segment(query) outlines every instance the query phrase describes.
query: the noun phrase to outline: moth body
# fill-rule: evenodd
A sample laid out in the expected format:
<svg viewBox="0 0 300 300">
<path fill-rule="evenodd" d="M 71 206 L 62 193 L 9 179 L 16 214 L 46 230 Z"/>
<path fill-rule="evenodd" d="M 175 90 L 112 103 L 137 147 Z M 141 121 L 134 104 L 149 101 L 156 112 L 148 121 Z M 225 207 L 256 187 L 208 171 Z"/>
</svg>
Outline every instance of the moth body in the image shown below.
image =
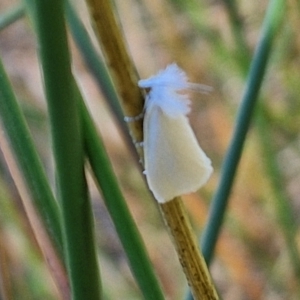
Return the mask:
<svg viewBox="0 0 300 300">
<path fill-rule="evenodd" d="M 171 64 L 165 70 L 161 71 L 156 75 L 147 79 L 139 81 L 139 86 L 143 88 L 149 88 L 150 90 L 146 98 L 145 106 L 144 127 L 144 153 L 145 173 L 148 185 L 157 200 L 162 203 L 173 199 L 178 196 L 196 191 L 207 182 L 212 172 L 211 162 L 199 145 L 190 125 L 187 115 L 190 111 L 190 101 L 187 95 L 180 91 L 188 89 L 190 84 L 187 80 L 186 74 L 175 64 Z"/>
</svg>

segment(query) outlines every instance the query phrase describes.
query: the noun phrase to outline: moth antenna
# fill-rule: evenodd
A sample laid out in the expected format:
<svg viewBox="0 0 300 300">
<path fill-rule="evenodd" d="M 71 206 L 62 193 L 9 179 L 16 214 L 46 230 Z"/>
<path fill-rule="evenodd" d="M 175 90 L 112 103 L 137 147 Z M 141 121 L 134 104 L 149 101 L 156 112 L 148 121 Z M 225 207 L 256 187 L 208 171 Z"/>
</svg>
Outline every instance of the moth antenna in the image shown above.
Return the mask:
<svg viewBox="0 0 300 300">
<path fill-rule="evenodd" d="M 213 88 L 210 86 L 204 84 L 194 83 L 190 83 L 189 81 L 187 88 L 189 90 L 205 94 L 208 94 L 213 91 Z"/>
</svg>

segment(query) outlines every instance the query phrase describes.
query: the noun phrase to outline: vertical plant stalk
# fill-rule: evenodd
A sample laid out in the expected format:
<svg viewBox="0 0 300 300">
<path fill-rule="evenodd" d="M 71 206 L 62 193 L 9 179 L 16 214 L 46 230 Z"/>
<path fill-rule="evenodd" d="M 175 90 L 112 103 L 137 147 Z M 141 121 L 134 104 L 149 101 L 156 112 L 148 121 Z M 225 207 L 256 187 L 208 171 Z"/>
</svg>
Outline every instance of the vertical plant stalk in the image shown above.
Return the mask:
<svg viewBox="0 0 300 300">
<path fill-rule="evenodd" d="M 114 16 L 111 5 L 111 1 L 99 0 L 85 0 L 87 2 L 94 27 L 94 30 L 98 39 L 111 72 L 121 99 L 121 105 L 126 116 L 133 117 L 142 114 L 144 98 L 137 84 L 138 77 L 135 69 L 128 54 Z M 142 120 L 138 122 L 130 122 L 129 125 L 132 138 L 136 141 L 143 141 Z"/>
<path fill-rule="evenodd" d="M 29 130 L 22 114 L 11 86 L 0 60 L 0 112 L 3 126 L 6 136 L 0 134 L 0 146 L 10 171 L 12 177 L 18 190 L 27 215 L 32 228 L 50 271 L 53 276 L 55 282 L 64 298 L 68 299 L 68 284 L 63 263 L 62 242 L 59 213 L 59 209 L 54 198 L 32 140 Z"/>
<path fill-rule="evenodd" d="M 135 70 L 125 46 L 123 40 L 122 36 L 116 22 L 112 9 L 110 1 L 104 0 L 86 0 L 89 8 L 96 34 L 109 66 L 121 97 L 122 105 L 125 115 L 133 117 L 139 115 L 143 110 L 143 96 L 137 85 L 138 78 Z M 208 274 L 207 267 L 200 252 L 195 250 L 197 249 L 191 228 L 188 224 L 188 220 L 185 216 L 185 212 L 179 204 L 181 200 L 179 198 L 171 201 L 166 205 L 160 205 L 164 214 L 165 220 L 173 239 L 182 266 L 188 281 L 191 285 L 197 284 L 191 287 L 195 299 L 217 299 L 217 297 L 213 298 L 216 293 L 211 280 L 203 282 L 208 285 L 199 284 L 199 278 L 204 278 L 203 274 Z M 142 119 L 141 121 L 129 123 L 131 135 L 134 141 L 143 141 Z M 194 264 L 198 265 L 196 269 L 186 267 Z M 140 148 L 139 153 L 142 159 L 143 155 L 142 148 Z M 177 228 L 181 228 L 180 233 Z M 185 249 L 185 251 L 180 250 Z"/>
<path fill-rule="evenodd" d="M 28 128 L 18 104 L 7 76 L 0 60 L 0 106 L 1 118 L 3 126 L 0 126 L 6 134 L 6 138 L 2 133 L 0 136 L 0 146 L 12 177 L 19 192 L 27 216 L 40 248 L 44 256 L 46 262 L 63 299 L 69 299 L 69 295 L 68 282 L 63 262 L 62 239 L 61 234 L 59 209 L 54 198 L 35 148 Z"/>
<path fill-rule="evenodd" d="M 111 1 L 99 0 L 86 0 L 88 5 L 95 32 L 108 65 L 112 73 L 112 77 L 116 85 L 116 87 L 120 95 L 121 105 L 126 116 L 133 117 L 142 113 L 144 100 L 142 93 L 137 84 L 138 78 L 134 67 L 128 54 L 114 16 L 111 5 Z M 142 120 L 129 123 L 128 124 L 133 140 L 138 142 L 143 140 Z M 141 157 L 143 156 L 141 146 L 137 149 Z"/>
<path fill-rule="evenodd" d="M 254 110 L 258 96 L 260 88 L 262 84 L 273 43 L 277 30 L 283 18 L 285 7 L 285 0 L 271 0 L 268 7 L 265 19 L 263 23 L 261 37 L 257 47 L 251 64 L 245 92 L 237 115 L 236 124 L 231 142 L 228 150 L 226 154 L 222 168 L 220 182 L 212 201 L 209 218 L 201 240 L 202 250 L 206 261 L 209 266 L 212 259 L 217 239 L 220 232 L 230 193 L 243 148 L 246 136 Z"/>
<path fill-rule="evenodd" d="M 36 150 L 26 122 L 19 106 L 16 98 L 2 64 L 0 59 L 0 113 L 2 125 L 8 139 L 15 158 L 22 173 L 22 175 L 30 192 L 31 198 L 42 219 L 49 234 L 54 243 L 57 250 L 62 258 L 62 238 L 60 224 L 60 215 L 59 208 L 50 188 L 47 178 Z"/>
<path fill-rule="evenodd" d="M 58 254 L 57 250 L 54 246 L 38 213 L 32 202 L 28 188 L 13 156 L 8 142 L 4 136 L 0 135 L 0 147 L 7 164 L 12 177 L 21 199 L 27 216 L 36 239 L 44 257 L 45 261 L 57 287 L 62 299 L 66 300 L 70 299 L 70 292 L 68 280 L 64 264 Z"/>
<path fill-rule="evenodd" d="M 127 128 L 124 125 L 124 115 L 120 104 L 118 95 L 112 81 L 108 71 L 104 63 L 95 48 L 83 24 L 69 1 L 66 1 L 66 15 L 71 32 L 75 42 L 81 53 L 98 86 L 105 97 L 107 101 L 106 101 L 114 116 L 118 126 L 122 134 L 127 146 L 134 157 L 139 169 L 141 167 L 136 149 L 132 142 L 132 140 Z"/>
<path fill-rule="evenodd" d="M 175 237 L 173 241 L 175 245 L 181 264 L 185 274 L 193 274 L 193 276 L 187 276 L 188 283 L 191 289 L 194 299 L 219 299 L 215 288 L 212 281 L 204 259 L 200 252 L 196 238 L 193 232 L 182 202 L 182 198 L 176 198 L 171 201 L 161 204 L 160 207 L 172 236 Z"/>
<path fill-rule="evenodd" d="M 94 299 L 101 299 L 101 291 L 98 265 L 94 235 L 94 226 L 91 206 L 84 174 L 84 158 L 81 119 L 78 100 L 74 91 L 74 85 L 71 70 L 70 60 L 64 16 L 64 1 L 56 0 L 48 0 L 44 1 L 36 0 L 34 4 L 35 11 L 34 15 L 37 33 L 45 87 L 49 112 L 58 189 L 58 193 L 62 209 L 62 217 L 63 237 L 65 256 L 73 300 Z"/>
<path fill-rule="evenodd" d="M 113 222 L 128 259 L 130 267 L 143 295 L 145 300 L 163 300 L 164 297 L 158 282 L 156 278 L 142 239 L 134 222 L 118 184 L 117 180 L 115 176 L 103 143 L 97 132 L 96 128 L 86 107 L 81 98 L 81 108 L 85 137 L 84 135 L 86 151 L 95 179 L 103 194 L 105 203 Z"/>
<path fill-rule="evenodd" d="M 265 111 L 266 109 L 266 104 L 263 100 L 258 108 L 257 119 L 257 127 L 261 144 L 262 152 L 265 158 L 264 161 L 266 172 L 269 176 L 270 182 L 274 195 L 274 202 L 276 209 L 276 214 L 285 239 L 292 266 L 293 266 L 296 275 L 299 279 L 300 273 L 300 258 L 296 240 L 297 232 L 296 220 L 289 204 L 289 198 L 284 188 L 282 183 L 284 180 L 279 168 L 275 153 L 271 150 L 273 145 L 270 134 L 267 131 L 271 129 L 268 123 Z M 241 43 L 237 38 L 242 35 L 243 31 L 236 20 L 239 20 L 238 13 L 235 4 L 236 4 L 235 0 L 222 0 L 228 9 L 233 30 L 236 33 L 241 32 L 236 35 L 236 44 L 239 52 L 243 53 L 243 49 L 247 49 L 246 41 L 244 39 Z M 240 60 L 240 67 L 243 75 L 246 71 L 244 67 L 243 60 Z M 244 60 L 250 61 L 250 57 L 245 56 Z"/>
</svg>

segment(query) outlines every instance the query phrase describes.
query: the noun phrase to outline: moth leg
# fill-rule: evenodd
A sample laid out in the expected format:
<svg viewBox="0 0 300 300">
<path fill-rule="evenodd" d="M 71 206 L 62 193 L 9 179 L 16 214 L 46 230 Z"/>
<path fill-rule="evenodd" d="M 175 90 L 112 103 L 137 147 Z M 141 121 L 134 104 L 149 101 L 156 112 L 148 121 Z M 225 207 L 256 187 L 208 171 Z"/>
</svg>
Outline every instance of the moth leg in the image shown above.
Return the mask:
<svg viewBox="0 0 300 300">
<path fill-rule="evenodd" d="M 135 148 L 136 147 L 144 147 L 144 141 L 141 141 L 137 142 L 139 141 L 134 141 Z"/>
<path fill-rule="evenodd" d="M 133 142 L 136 148 L 143 148 L 144 146 L 144 141 L 136 141 L 134 140 Z M 143 165 L 144 162 L 142 158 L 140 158 L 139 161 L 139 163 Z M 144 170 L 143 174 L 145 172 Z"/>
<path fill-rule="evenodd" d="M 136 116 L 131 117 L 127 116 L 124 117 L 124 121 L 128 123 L 131 122 L 135 122 L 140 120 L 143 119 L 144 115 L 144 111 L 142 112 Z M 139 148 L 144 147 L 144 141 L 139 141 L 133 140 L 133 142 L 136 148 Z M 140 163 L 142 163 L 142 160 L 140 160 Z"/>
<path fill-rule="evenodd" d="M 132 117 L 125 116 L 124 119 L 124 121 L 128 123 L 129 122 L 134 122 L 139 120 L 143 118 L 144 116 L 144 112 L 140 113 L 139 115 Z M 137 147 L 143 147 L 144 145 L 144 141 L 139 141 L 133 140 L 133 142 L 136 148 Z"/>
<path fill-rule="evenodd" d="M 127 123 L 131 122 L 135 122 L 141 120 L 144 116 L 144 112 L 142 112 L 136 116 L 131 117 L 127 116 L 124 117 L 124 121 Z"/>
</svg>

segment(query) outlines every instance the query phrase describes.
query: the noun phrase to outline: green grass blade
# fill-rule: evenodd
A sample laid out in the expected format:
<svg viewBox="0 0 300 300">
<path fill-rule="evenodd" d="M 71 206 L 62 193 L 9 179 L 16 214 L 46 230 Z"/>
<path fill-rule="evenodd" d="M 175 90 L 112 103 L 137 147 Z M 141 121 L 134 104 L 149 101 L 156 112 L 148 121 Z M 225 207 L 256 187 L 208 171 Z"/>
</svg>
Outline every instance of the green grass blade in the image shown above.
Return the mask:
<svg viewBox="0 0 300 300">
<path fill-rule="evenodd" d="M 119 186 L 103 144 L 97 133 L 96 129 L 83 101 L 81 101 L 81 108 L 83 120 L 84 135 L 86 150 L 95 178 L 103 194 L 105 203 L 112 219 L 117 232 L 126 253 L 130 267 L 137 282 L 143 294 L 144 299 L 155 300 L 164 299 L 162 291 L 153 271 L 151 264 L 141 237 L 133 220 Z"/>
<path fill-rule="evenodd" d="M 69 1 L 66 1 L 66 17 L 73 37 L 77 45 L 80 50 L 87 65 L 91 71 L 97 81 L 97 83 L 101 89 L 109 104 L 111 109 L 117 117 L 117 119 L 123 121 L 124 116 L 120 105 L 118 97 L 110 77 L 104 63 L 99 59 L 99 56 L 94 47 L 84 26 L 80 20 L 74 9 L 71 5 Z"/>
<path fill-rule="evenodd" d="M 278 163 L 275 158 L 276 156 L 274 151 L 275 147 L 271 147 L 275 144 L 271 138 L 270 131 L 271 128 L 266 117 L 266 106 L 264 102 L 259 107 L 257 117 L 257 126 L 262 152 L 265 159 L 263 161 L 271 186 L 274 196 L 273 198 L 276 209 L 277 218 L 286 242 L 288 253 L 296 276 L 300 277 L 300 263 L 299 252 L 296 244 L 297 228 L 294 214 L 289 203 L 289 198 L 283 183 L 284 181 Z M 233 0 L 223 0 L 224 3 L 228 9 L 232 26 L 235 33 L 237 47 L 241 53 L 247 46 L 244 40 L 239 39 L 242 33 L 240 24 L 236 21 L 239 19 L 236 7 L 236 2 Z M 242 73 L 244 73 L 244 65 L 241 59 L 240 64 Z"/>
<path fill-rule="evenodd" d="M 26 122 L 20 108 L 2 64 L 0 60 L 0 110 L 1 120 L 7 136 L 9 140 L 20 169 L 22 173 L 33 201 L 45 224 L 46 229 L 47 229 L 59 252 L 62 254 L 62 244 L 59 209 L 53 195 L 36 149 L 31 136 Z"/>
<path fill-rule="evenodd" d="M 89 160 L 96 179 L 102 191 L 106 205 L 111 216 L 119 237 L 126 253 L 132 271 L 143 294 L 145 299 L 164 299 L 162 292 L 153 271 L 151 264 L 141 237 L 133 220 L 114 174 L 103 144 L 98 135 L 92 120 L 82 100 L 82 108 L 86 149 Z M 92 44 L 87 32 L 69 2 L 67 5 L 67 16 L 72 33 L 75 40 L 82 53 L 87 64 L 91 70 L 108 101 L 112 111 L 114 112 L 121 127 L 124 128 L 123 114 L 120 108 L 117 95 L 104 64 L 99 59 L 99 57 Z M 125 132 L 132 146 L 131 139 L 126 129 Z"/>
<path fill-rule="evenodd" d="M 126 126 L 124 126 L 124 116 L 121 107 L 119 103 L 119 99 L 105 64 L 101 61 L 99 56 L 92 43 L 87 32 L 72 6 L 68 0 L 66 3 L 66 16 L 74 39 L 87 65 L 95 79 L 97 84 L 103 93 L 107 102 L 107 103 L 116 119 L 119 129 L 121 130 L 127 146 L 130 150 L 130 153 L 134 154 L 135 159 L 138 164 L 138 167 L 141 167 L 137 153 L 135 148 L 132 142 L 132 139 L 128 131 Z"/>
<path fill-rule="evenodd" d="M 225 213 L 229 195 L 232 187 L 237 168 L 241 155 L 244 143 L 256 103 L 258 95 L 269 59 L 275 35 L 284 15 L 285 1 L 281 0 L 271 0 L 268 9 L 262 28 L 262 34 L 251 64 L 245 92 L 238 113 L 232 140 L 226 155 L 222 169 L 220 183 L 212 201 L 212 203 L 208 221 L 203 234 L 201 242 L 204 256 L 208 264 L 211 262 L 213 255 L 217 239 L 223 222 L 223 218 Z"/>
<path fill-rule="evenodd" d="M 84 161 L 83 144 L 81 134 L 81 121 L 78 102 L 75 94 L 71 70 L 66 31 L 63 12 L 63 1 L 56 0 L 48 1 L 37 1 L 33 2 L 36 10 L 35 19 L 42 67 L 50 118 L 52 137 L 59 197 L 62 205 L 64 249 L 67 262 L 67 266 L 72 292 L 72 299 L 101 299 L 99 274 L 93 230 L 93 218 L 84 173 Z"/>
</svg>

